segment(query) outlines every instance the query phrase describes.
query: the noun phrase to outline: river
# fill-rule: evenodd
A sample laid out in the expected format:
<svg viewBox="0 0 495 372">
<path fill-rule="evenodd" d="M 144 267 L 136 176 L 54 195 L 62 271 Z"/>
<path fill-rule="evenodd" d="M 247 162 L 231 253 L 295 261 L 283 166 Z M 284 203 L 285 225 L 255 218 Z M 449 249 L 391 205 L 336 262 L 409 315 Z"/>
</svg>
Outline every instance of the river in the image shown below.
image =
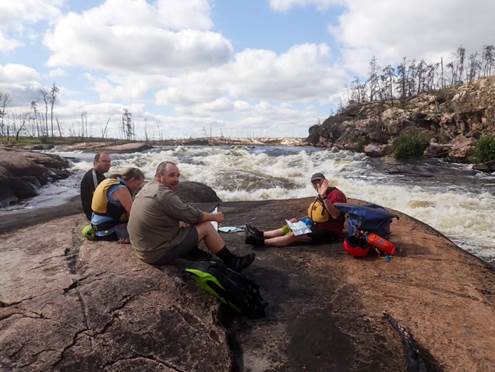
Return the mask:
<svg viewBox="0 0 495 372">
<path fill-rule="evenodd" d="M 157 165 L 164 160 L 176 161 L 179 165 L 183 180 L 203 182 L 211 186 L 223 201 L 297 198 L 315 195 L 309 180 L 312 173 L 322 171 L 333 184 L 345 192 L 348 197 L 361 199 L 401 211 L 427 223 L 447 236 L 464 249 L 487 261 L 495 262 L 495 232 L 493 218 L 495 207 L 495 174 L 490 175 L 472 171 L 469 165 L 445 163 L 437 160 L 399 164 L 384 164 L 382 160 L 369 158 L 362 154 L 309 147 L 245 146 L 173 146 L 158 148 L 142 153 L 113 155 L 112 172 L 118 172 L 130 166 L 140 167 L 148 178 L 152 178 Z M 42 188 L 40 195 L 1 213 L 13 213 L 15 209 L 37 208 L 57 204 L 70 197 L 78 194 L 79 182 L 84 172 L 91 167 L 93 154 L 60 152 L 53 152 L 72 160 L 73 176 Z"/>
</svg>

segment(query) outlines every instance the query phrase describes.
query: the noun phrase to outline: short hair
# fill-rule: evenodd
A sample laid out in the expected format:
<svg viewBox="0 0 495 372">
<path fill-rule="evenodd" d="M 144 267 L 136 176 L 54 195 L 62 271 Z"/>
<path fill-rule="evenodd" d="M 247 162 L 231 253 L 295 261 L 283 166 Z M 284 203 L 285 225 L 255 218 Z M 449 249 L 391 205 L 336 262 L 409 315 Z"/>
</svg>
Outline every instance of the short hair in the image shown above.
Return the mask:
<svg viewBox="0 0 495 372">
<path fill-rule="evenodd" d="M 122 177 L 126 181 L 134 178 L 135 179 L 143 179 L 144 181 L 145 176 L 143 172 L 140 169 L 132 167 L 127 169 L 123 172 Z"/>
<path fill-rule="evenodd" d="M 162 175 L 165 171 L 166 170 L 166 166 L 170 164 L 176 166 L 176 163 L 175 163 L 171 161 L 163 161 L 158 165 L 156 170 L 155 177 Z"/>
<path fill-rule="evenodd" d="M 101 156 L 104 155 L 109 155 L 109 154 L 105 152 L 100 152 L 102 153 L 96 153 L 94 157 L 94 162 L 95 162 L 99 161 Z"/>
</svg>

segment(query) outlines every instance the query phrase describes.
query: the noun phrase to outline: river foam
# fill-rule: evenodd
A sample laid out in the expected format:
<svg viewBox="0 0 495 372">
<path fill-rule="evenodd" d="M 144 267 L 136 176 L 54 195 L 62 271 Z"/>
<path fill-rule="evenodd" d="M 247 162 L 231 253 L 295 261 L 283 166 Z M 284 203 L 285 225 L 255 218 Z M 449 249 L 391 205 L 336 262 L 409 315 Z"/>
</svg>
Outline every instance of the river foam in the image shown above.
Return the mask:
<svg viewBox="0 0 495 372">
<path fill-rule="evenodd" d="M 438 173 L 435 169 L 442 169 L 442 175 L 428 178 L 419 178 L 401 174 L 388 174 L 372 160 L 361 154 L 323 149 L 294 147 L 229 146 L 215 147 L 200 146 L 194 147 L 179 146 L 156 149 L 149 152 L 120 155 L 113 155 L 112 173 L 130 166 L 140 167 L 151 180 L 160 161 L 169 160 L 178 162 L 183 180 L 202 182 L 212 187 L 223 201 L 297 198 L 315 195 L 308 178 L 315 172 L 323 172 L 334 186 L 339 187 L 348 197 L 361 199 L 401 211 L 423 221 L 441 232 L 465 249 L 487 260 L 495 260 L 495 231 L 492 220 L 495 207 L 495 177 L 472 172 L 464 165 L 438 164 L 430 168 L 432 174 Z M 59 153 L 63 156 L 75 157 L 74 168 L 77 177 L 91 167 L 91 155 Z"/>
</svg>

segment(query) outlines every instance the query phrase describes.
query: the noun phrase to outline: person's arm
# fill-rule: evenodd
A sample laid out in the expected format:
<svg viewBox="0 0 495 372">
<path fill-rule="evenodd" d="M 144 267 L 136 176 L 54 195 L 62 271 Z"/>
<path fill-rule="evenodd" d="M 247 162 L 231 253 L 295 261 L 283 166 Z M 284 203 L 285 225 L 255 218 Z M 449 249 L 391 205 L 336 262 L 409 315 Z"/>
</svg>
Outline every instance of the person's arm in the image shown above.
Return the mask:
<svg viewBox="0 0 495 372">
<path fill-rule="evenodd" d="M 86 173 L 81 182 L 80 187 L 80 194 L 82 207 L 83 211 L 86 216 L 89 221 L 92 215 L 92 207 L 91 209 L 92 198 L 94 190 L 92 181 Z"/>
<path fill-rule="evenodd" d="M 202 212 L 202 222 L 211 221 L 215 221 L 219 223 L 222 223 L 224 220 L 224 216 L 222 212 L 212 213 Z"/>
<path fill-rule="evenodd" d="M 327 179 L 324 179 L 321 183 L 318 189 L 318 194 L 325 206 L 328 212 L 333 219 L 338 219 L 340 216 L 340 211 L 335 207 L 333 203 L 328 200 L 327 195 L 329 184 Z"/>
<path fill-rule="evenodd" d="M 113 197 L 120 202 L 120 203 L 124 209 L 125 209 L 128 216 L 130 215 L 130 213 L 132 205 L 132 197 L 129 191 L 126 187 L 121 187 L 113 193 Z"/>
</svg>

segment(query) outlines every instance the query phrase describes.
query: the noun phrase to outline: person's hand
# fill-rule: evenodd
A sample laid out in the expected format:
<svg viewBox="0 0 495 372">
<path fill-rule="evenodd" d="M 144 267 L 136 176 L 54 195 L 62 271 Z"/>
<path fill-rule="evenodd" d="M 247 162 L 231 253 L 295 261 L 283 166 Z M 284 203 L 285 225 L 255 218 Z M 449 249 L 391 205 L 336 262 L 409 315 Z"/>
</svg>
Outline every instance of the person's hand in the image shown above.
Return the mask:
<svg viewBox="0 0 495 372">
<path fill-rule="evenodd" d="M 324 179 L 319 185 L 317 190 L 319 195 L 319 196 L 324 197 L 327 190 L 329 186 L 329 183 L 327 179 Z"/>
<path fill-rule="evenodd" d="M 294 223 L 298 222 L 298 218 L 293 218 L 289 219 L 289 222 Z"/>
<path fill-rule="evenodd" d="M 186 228 L 190 226 L 191 225 L 187 223 L 182 221 L 179 221 L 179 228 Z"/>
<path fill-rule="evenodd" d="M 218 212 L 212 215 L 214 215 L 214 220 L 219 223 L 222 223 L 224 220 L 224 214 L 222 212 Z"/>
</svg>

